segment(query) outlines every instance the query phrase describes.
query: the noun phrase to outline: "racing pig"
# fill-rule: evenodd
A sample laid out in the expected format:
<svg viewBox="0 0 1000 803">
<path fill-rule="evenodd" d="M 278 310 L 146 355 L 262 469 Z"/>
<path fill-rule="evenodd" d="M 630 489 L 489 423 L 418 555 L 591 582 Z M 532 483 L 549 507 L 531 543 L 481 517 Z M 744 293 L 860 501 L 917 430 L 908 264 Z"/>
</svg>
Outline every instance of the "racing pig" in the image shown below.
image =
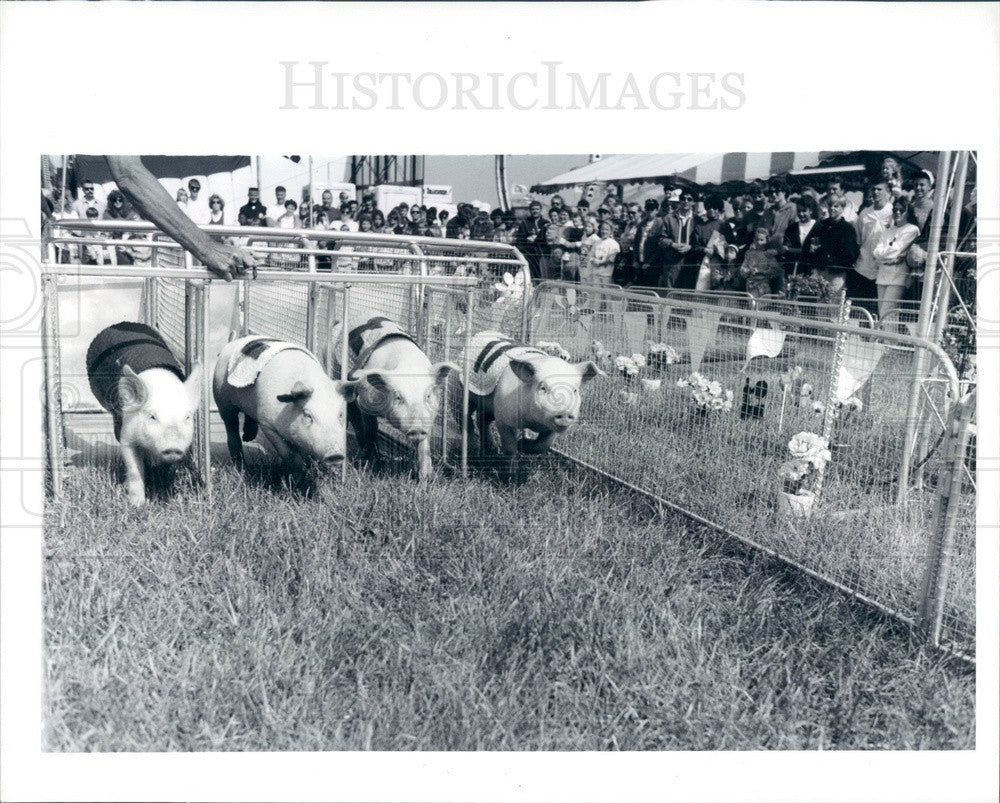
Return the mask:
<svg viewBox="0 0 1000 803">
<path fill-rule="evenodd" d="M 213 393 L 226 429 L 229 452 L 235 464 L 241 466 L 243 462 L 243 449 L 239 434 L 239 412 L 244 414 L 243 441 L 249 442 L 261 433 L 284 462 L 294 455 L 312 458 L 328 466 L 340 465 L 345 456 L 347 402 L 354 398 L 356 382 L 340 382 L 331 380 L 313 354 L 300 344 L 252 335 L 229 342 L 219 355 L 214 374 Z"/>
<path fill-rule="evenodd" d="M 531 454 L 543 453 L 549 449 L 557 435 L 569 429 L 579 417 L 581 386 L 595 377 L 604 374 L 592 360 L 573 364 L 533 347 L 516 341 L 498 332 L 482 332 L 472 337 L 469 351 L 466 355 L 470 396 L 470 419 L 468 423 L 471 438 L 473 422 L 479 427 L 480 453 L 485 454 L 488 442 L 487 430 L 490 422 L 495 421 L 504 452 L 513 458 L 520 452 Z M 525 428 L 537 433 L 537 439 L 531 440 L 520 437 Z"/>
<path fill-rule="evenodd" d="M 119 443 L 124 464 L 127 496 L 133 506 L 142 506 L 146 500 L 146 468 L 150 465 L 176 464 L 187 454 L 193 438 L 194 413 L 198 406 L 201 365 L 195 365 L 188 377 L 158 331 L 142 323 L 123 321 L 102 330 L 89 345 L 86 357 L 86 366 L 90 387 L 103 408 L 113 414 L 115 436 Z"/>
<path fill-rule="evenodd" d="M 440 406 L 442 386 L 449 371 L 459 372 L 458 366 L 449 362 L 432 363 L 410 335 L 389 318 L 373 316 L 347 332 L 349 378 L 361 381 L 356 400 L 349 405 L 349 419 L 354 429 L 362 453 L 373 463 L 379 463 L 377 443 L 378 417 L 382 417 L 403 434 L 415 448 L 417 477 L 424 480 L 432 474 L 429 435 Z M 338 324 L 332 333 L 334 374 L 339 375 L 345 326 Z"/>
</svg>

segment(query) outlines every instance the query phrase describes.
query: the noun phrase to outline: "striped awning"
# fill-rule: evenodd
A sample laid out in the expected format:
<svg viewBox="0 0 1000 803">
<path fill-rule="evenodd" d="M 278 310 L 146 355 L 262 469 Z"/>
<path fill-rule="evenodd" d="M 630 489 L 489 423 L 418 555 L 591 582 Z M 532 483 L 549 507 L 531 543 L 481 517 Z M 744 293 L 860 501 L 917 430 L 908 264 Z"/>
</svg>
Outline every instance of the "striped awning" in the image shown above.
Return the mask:
<svg viewBox="0 0 1000 803">
<path fill-rule="evenodd" d="M 744 152 L 642 155 L 613 155 L 564 173 L 531 187 L 532 192 L 549 193 L 575 186 L 597 183 L 628 184 L 674 180 L 701 185 L 718 185 L 730 182 L 748 182 L 814 166 L 841 152 L 828 151 L 824 152 L 770 152 L 752 153 Z"/>
</svg>

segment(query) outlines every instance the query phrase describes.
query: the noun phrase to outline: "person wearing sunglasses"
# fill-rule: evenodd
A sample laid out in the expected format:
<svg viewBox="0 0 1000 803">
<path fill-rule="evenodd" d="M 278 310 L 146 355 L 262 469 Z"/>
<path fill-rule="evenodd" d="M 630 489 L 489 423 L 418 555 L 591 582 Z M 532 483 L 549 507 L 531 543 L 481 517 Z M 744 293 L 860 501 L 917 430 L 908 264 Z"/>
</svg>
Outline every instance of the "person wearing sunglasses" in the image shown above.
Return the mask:
<svg viewBox="0 0 1000 803">
<path fill-rule="evenodd" d="M 86 219 L 88 208 L 97 208 L 99 216 L 104 214 L 105 204 L 98 200 L 95 194 L 95 185 L 93 181 L 89 180 L 84 180 L 81 184 L 79 197 L 74 204 L 74 209 L 80 219 Z"/>
<path fill-rule="evenodd" d="M 120 191 L 127 196 L 142 215 L 185 248 L 211 272 L 228 281 L 235 277 L 250 273 L 255 277 L 258 264 L 258 258 L 245 247 L 216 242 L 189 220 L 168 193 L 144 165 L 139 156 L 106 156 L 106 161 Z"/>
</svg>

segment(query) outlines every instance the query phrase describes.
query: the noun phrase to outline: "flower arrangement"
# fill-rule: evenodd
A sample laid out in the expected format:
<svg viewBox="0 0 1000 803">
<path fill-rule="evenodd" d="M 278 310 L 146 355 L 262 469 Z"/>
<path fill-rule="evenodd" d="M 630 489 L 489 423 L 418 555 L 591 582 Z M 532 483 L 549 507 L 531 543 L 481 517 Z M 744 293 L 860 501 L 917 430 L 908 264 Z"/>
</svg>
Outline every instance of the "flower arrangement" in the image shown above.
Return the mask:
<svg viewBox="0 0 1000 803">
<path fill-rule="evenodd" d="M 779 475 L 783 482 L 784 490 L 788 494 L 813 496 L 814 492 L 806 488 L 814 476 L 824 469 L 831 458 L 829 444 L 826 438 L 811 432 L 799 432 L 788 442 L 788 449 L 792 459 L 783 462 L 779 468 Z"/>
<path fill-rule="evenodd" d="M 614 364 L 615 370 L 627 381 L 631 381 L 639 378 L 643 369 L 646 365 L 646 360 L 644 356 L 635 352 L 630 356 L 621 355 L 614 358 Z"/>
<path fill-rule="evenodd" d="M 816 298 L 823 303 L 830 302 L 832 293 L 832 287 L 829 281 L 818 275 L 807 275 L 799 274 L 789 279 L 784 290 L 788 298 L 793 300 L 801 298 Z"/>
<path fill-rule="evenodd" d="M 662 342 L 658 342 L 646 341 L 647 362 L 651 368 L 662 369 L 679 361 L 680 356 L 676 349 Z"/>
<path fill-rule="evenodd" d="M 606 365 L 610 363 L 612 359 L 612 355 L 610 350 L 606 349 L 603 343 L 597 340 L 593 340 L 591 346 L 591 352 L 597 365 Z"/>
<path fill-rule="evenodd" d="M 780 375 L 779 382 L 781 388 L 784 395 L 790 394 L 794 405 L 799 407 L 799 404 L 812 396 L 813 392 L 813 385 L 804 381 L 804 369 L 800 366 L 796 365 Z"/>
<path fill-rule="evenodd" d="M 854 396 L 844 400 L 837 400 L 833 403 L 834 417 L 834 421 L 846 422 L 854 411 L 861 412 L 864 406 L 860 399 Z M 818 416 L 823 416 L 826 411 L 826 405 L 819 401 L 812 402 L 812 411 Z"/>
<path fill-rule="evenodd" d="M 678 387 L 691 389 L 692 402 L 700 412 L 719 411 L 728 412 L 732 410 L 733 404 L 733 392 L 729 390 L 724 390 L 719 382 L 710 380 L 698 372 L 693 372 L 687 377 L 676 381 Z"/>
<path fill-rule="evenodd" d="M 568 362 L 572 360 L 570 353 L 557 342 L 541 341 L 535 344 L 537 348 L 549 355 L 562 359 Z"/>
</svg>

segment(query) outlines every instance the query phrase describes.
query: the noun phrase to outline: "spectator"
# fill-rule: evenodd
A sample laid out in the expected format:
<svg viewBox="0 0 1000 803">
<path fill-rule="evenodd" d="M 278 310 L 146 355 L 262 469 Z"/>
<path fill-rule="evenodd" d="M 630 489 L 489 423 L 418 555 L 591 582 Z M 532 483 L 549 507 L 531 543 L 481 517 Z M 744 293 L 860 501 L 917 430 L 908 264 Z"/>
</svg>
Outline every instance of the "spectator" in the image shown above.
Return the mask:
<svg viewBox="0 0 1000 803">
<path fill-rule="evenodd" d="M 199 180 L 193 178 L 188 181 L 188 188 L 189 200 L 185 211 L 189 218 L 197 225 L 203 225 L 207 224 L 210 216 L 210 210 L 206 199 L 200 195 L 201 185 Z"/>
<path fill-rule="evenodd" d="M 668 213 L 663 219 L 663 231 L 660 240 L 664 257 L 659 286 L 668 289 L 676 287 L 694 288 L 696 283 L 696 267 L 701 261 L 693 252 L 694 244 L 694 218 L 693 214 L 694 194 L 689 190 L 682 190 L 680 194 L 676 211 Z"/>
<path fill-rule="evenodd" d="M 746 251 L 739 273 L 744 277 L 746 292 L 757 298 L 780 290 L 782 282 L 782 270 L 777 260 L 777 251 L 771 245 L 771 228 L 761 225 L 754 231 L 754 240 Z"/>
<path fill-rule="evenodd" d="M 276 221 L 286 213 L 285 204 L 287 192 L 284 186 L 279 185 L 275 189 L 275 196 L 276 202 L 267 208 L 266 215 L 267 225 L 273 227 L 277 226 Z M 309 205 L 303 204 L 307 207 Z"/>
<path fill-rule="evenodd" d="M 80 219 L 88 218 L 87 209 L 92 207 L 97 209 L 99 216 L 104 214 L 106 206 L 95 198 L 95 183 L 90 180 L 83 180 L 81 188 L 84 197 L 77 200 L 74 205 L 75 211 Z"/>
<path fill-rule="evenodd" d="M 83 247 L 83 254 L 84 264 L 93 265 L 101 265 L 111 261 L 110 254 L 107 248 L 99 244 L 85 244 Z M 96 206 L 91 206 L 86 208 L 85 217 L 88 220 L 97 220 L 101 214 Z M 85 240 L 101 240 L 104 236 L 103 232 L 87 233 L 84 237 Z"/>
<path fill-rule="evenodd" d="M 187 215 L 187 208 L 189 201 L 188 191 L 182 187 L 178 189 L 175 198 L 177 204 Z"/>
<path fill-rule="evenodd" d="M 827 194 L 820 199 L 821 203 L 842 196 L 846 204 L 843 214 L 842 219 L 848 223 L 852 224 L 856 221 L 858 213 L 854 203 L 846 192 L 843 186 L 843 180 L 838 176 L 833 176 L 827 182 Z M 829 202 L 824 206 L 829 209 Z"/>
<path fill-rule="evenodd" d="M 579 281 L 583 283 L 588 283 L 590 278 L 592 278 L 589 270 L 590 264 L 591 253 L 596 245 L 600 242 L 601 238 L 597 230 L 597 225 L 596 218 L 588 216 L 583 219 L 583 237 L 580 243 L 579 255 Z"/>
<path fill-rule="evenodd" d="M 333 220 L 332 216 L 335 210 L 333 203 L 333 195 L 331 190 L 327 189 L 322 192 L 321 197 L 321 204 L 315 211 L 323 210 L 328 220 Z"/>
<path fill-rule="evenodd" d="M 753 202 L 753 209 L 762 219 L 767 206 L 767 201 L 768 185 L 762 179 L 756 179 L 751 182 L 749 192 L 749 196 Z M 754 236 L 755 226 L 753 231 L 750 232 L 750 240 L 752 241 Z"/>
<path fill-rule="evenodd" d="M 893 197 L 898 197 L 904 194 L 901 169 L 899 164 L 894 157 L 886 157 L 883 161 L 880 170 L 880 180 L 886 183 Z"/>
<path fill-rule="evenodd" d="M 79 220 L 74 203 L 68 200 L 60 203 L 60 194 L 58 190 L 53 193 L 56 208 L 51 217 L 56 220 Z M 58 244 L 56 248 L 56 261 L 61 264 L 67 264 L 78 261 L 78 247 L 74 245 Z M 59 231 L 59 236 L 79 236 L 79 232 L 74 232 L 64 229 Z"/>
<path fill-rule="evenodd" d="M 482 212 L 473 222 L 470 231 L 470 239 L 480 241 L 493 241 L 493 226 L 487 214 Z"/>
<path fill-rule="evenodd" d="M 889 227 L 892 222 L 891 188 L 887 182 L 879 180 L 870 189 L 873 204 L 862 209 L 855 224 L 860 251 L 859 257 L 855 264 L 854 272 L 847 277 L 849 294 L 854 298 L 872 298 L 875 294 L 875 280 L 878 272 L 873 253 L 873 249 L 880 233 Z"/>
<path fill-rule="evenodd" d="M 884 320 L 898 306 L 904 292 L 910 283 L 909 269 L 906 263 L 906 252 L 921 233 L 916 225 L 907 222 L 910 205 L 905 196 L 900 196 L 892 202 L 892 220 L 890 225 L 876 234 L 873 249 L 873 255 L 877 270 L 876 282 L 878 297 L 878 310 L 879 318 Z"/>
<path fill-rule="evenodd" d="M 217 194 L 212 194 L 209 198 L 209 204 L 210 214 L 208 223 L 212 225 L 225 225 L 224 212 L 225 203 L 221 196 Z"/>
<path fill-rule="evenodd" d="M 810 247 L 817 233 L 816 226 L 818 214 L 818 206 L 812 195 L 803 195 L 795 203 L 797 220 L 786 229 L 780 253 L 786 276 L 795 276 L 799 271 L 811 272 L 816 260 L 814 250 Z"/>
<path fill-rule="evenodd" d="M 915 269 L 923 268 L 926 258 L 926 247 L 929 240 L 930 226 L 933 208 L 933 194 L 934 178 L 932 172 L 924 170 L 920 172 L 914 182 L 913 195 L 908 214 L 907 222 L 917 226 L 920 234 L 908 253 L 908 263 Z"/>
<path fill-rule="evenodd" d="M 442 231 L 442 232 L 446 232 L 450 216 L 448 210 L 441 210 L 438 215 L 438 224 Z"/>
<path fill-rule="evenodd" d="M 108 205 L 102 217 L 106 220 L 131 221 L 140 219 L 121 191 L 116 189 L 108 194 Z M 137 254 L 132 248 L 121 246 L 116 246 L 114 252 L 114 263 L 120 265 L 131 265 L 135 264 Z M 112 239 L 124 239 L 122 231 L 108 233 Z"/>
<path fill-rule="evenodd" d="M 626 217 L 617 237 L 620 251 L 616 264 L 616 271 L 613 277 L 614 282 L 622 286 L 630 286 L 636 279 L 634 248 L 638 234 L 641 217 L 640 206 L 636 203 L 630 203 L 627 208 Z"/>
<path fill-rule="evenodd" d="M 386 221 L 385 216 L 380 209 L 375 208 L 371 214 L 372 220 L 372 231 L 375 233 L 385 233 Z"/>
<path fill-rule="evenodd" d="M 842 217 L 849 203 L 843 195 L 826 197 L 823 202 L 829 212 L 827 218 L 818 222 L 810 234 L 810 239 L 806 246 L 813 255 L 813 264 L 819 275 L 830 283 L 832 290 L 839 293 L 845 286 L 846 276 L 858 259 L 859 251 L 855 228 Z"/>
<path fill-rule="evenodd" d="M 611 285 L 616 258 L 620 251 L 620 247 L 613 235 L 613 224 L 609 219 L 599 222 L 596 235 L 591 235 L 587 240 L 590 244 L 588 250 L 586 263 L 580 267 L 580 283 L 607 286 Z"/>
<path fill-rule="evenodd" d="M 286 199 L 284 206 L 284 212 L 275 222 L 276 228 L 289 229 L 300 228 L 300 222 L 298 218 L 298 205 L 294 199 Z"/>
<path fill-rule="evenodd" d="M 720 268 L 724 259 L 726 240 L 721 228 L 725 205 L 722 197 L 718 195 L 710 195 L 704 202 L 704 215 L 696 218 L 694 225 L 692 256 L 692 261 L 696 258 L 699 264 L 694 286 L 698 290 L 710 290 L 712 285 L 720 282 Z"/>
<path fill-rule="evenodd" d="M 542 204 L 537 201 L 532 201 L 529 205 L 529 216 L 520 223 L 515 239 L 515 243 L 528 263 L 531 278 L 536 281 L 542 278 L 541 269 L 541 259 L 545 254 L 545 231 L 547 224 L 542 218 Z"/>
<path fill-rule="evenodd" d="M 782 179 L 773 179 L 768 186 L 768 195 L 770 203 L 763 216 L 762 223 L 769 231 L 769 244 L 776 249 L 781 247 L 785 232 L 797 215 L 795 204 L 788 200 L 788 187 Z"/>
<path fill-rule="evenodd" d="M 660 215 L 661 206 L 653 199 L 646 199 L 644 206 L 644 211 L 637 228 L 637 235 L 634 248 L 636 271 L 636 282 L 642 287 L 655 287 L 659 284 L 663 262 L 663 252 L 660 239 L 663 232 L 663 221 Z M 663 211 L 667 208 L 664 200 Z"/>
<path fill-rule="evenodd" d="M 549 208 L 548 224 L 544 231 L 545 245 L 545 252 L 540 259 L 541 279 L 557 279 L 561 277 L 562 257 L 565 251 L 562 247 L 556 257 L 552 257 L 552 246 L 560 243 L 564 228 L 560 221 L 560 208 Z"/>
<path fill-rule="evenodd" d="M 259 199 L 259 189 L 255 187 L 251 187 L 248 191 L 248 202 L 240 208 L 238 220 L 240 226 L 261 226 L 265 225 L 266 219 L 266 209 Z"/>
<path fill-rule="evenodd" d="M 747 195 L 738 203 L 737 223 L 734 242 L 743 249 L 753 241 L 755 229 L 762 224 L 763 216 L 761 212 L 757 211 L 755 200 L 752 196 Z"/>
<path fill-rule="evenodd" d="M 375 197 L 371 192 L 367 192 L 362 195 L 362 200 L 360 209 L 360 213 L 363 213 L 371 215 L 376 211 L 376 206 Z M 347 198 L 347 193 L 340 193 L 346 200 Z"/>
</svg>

